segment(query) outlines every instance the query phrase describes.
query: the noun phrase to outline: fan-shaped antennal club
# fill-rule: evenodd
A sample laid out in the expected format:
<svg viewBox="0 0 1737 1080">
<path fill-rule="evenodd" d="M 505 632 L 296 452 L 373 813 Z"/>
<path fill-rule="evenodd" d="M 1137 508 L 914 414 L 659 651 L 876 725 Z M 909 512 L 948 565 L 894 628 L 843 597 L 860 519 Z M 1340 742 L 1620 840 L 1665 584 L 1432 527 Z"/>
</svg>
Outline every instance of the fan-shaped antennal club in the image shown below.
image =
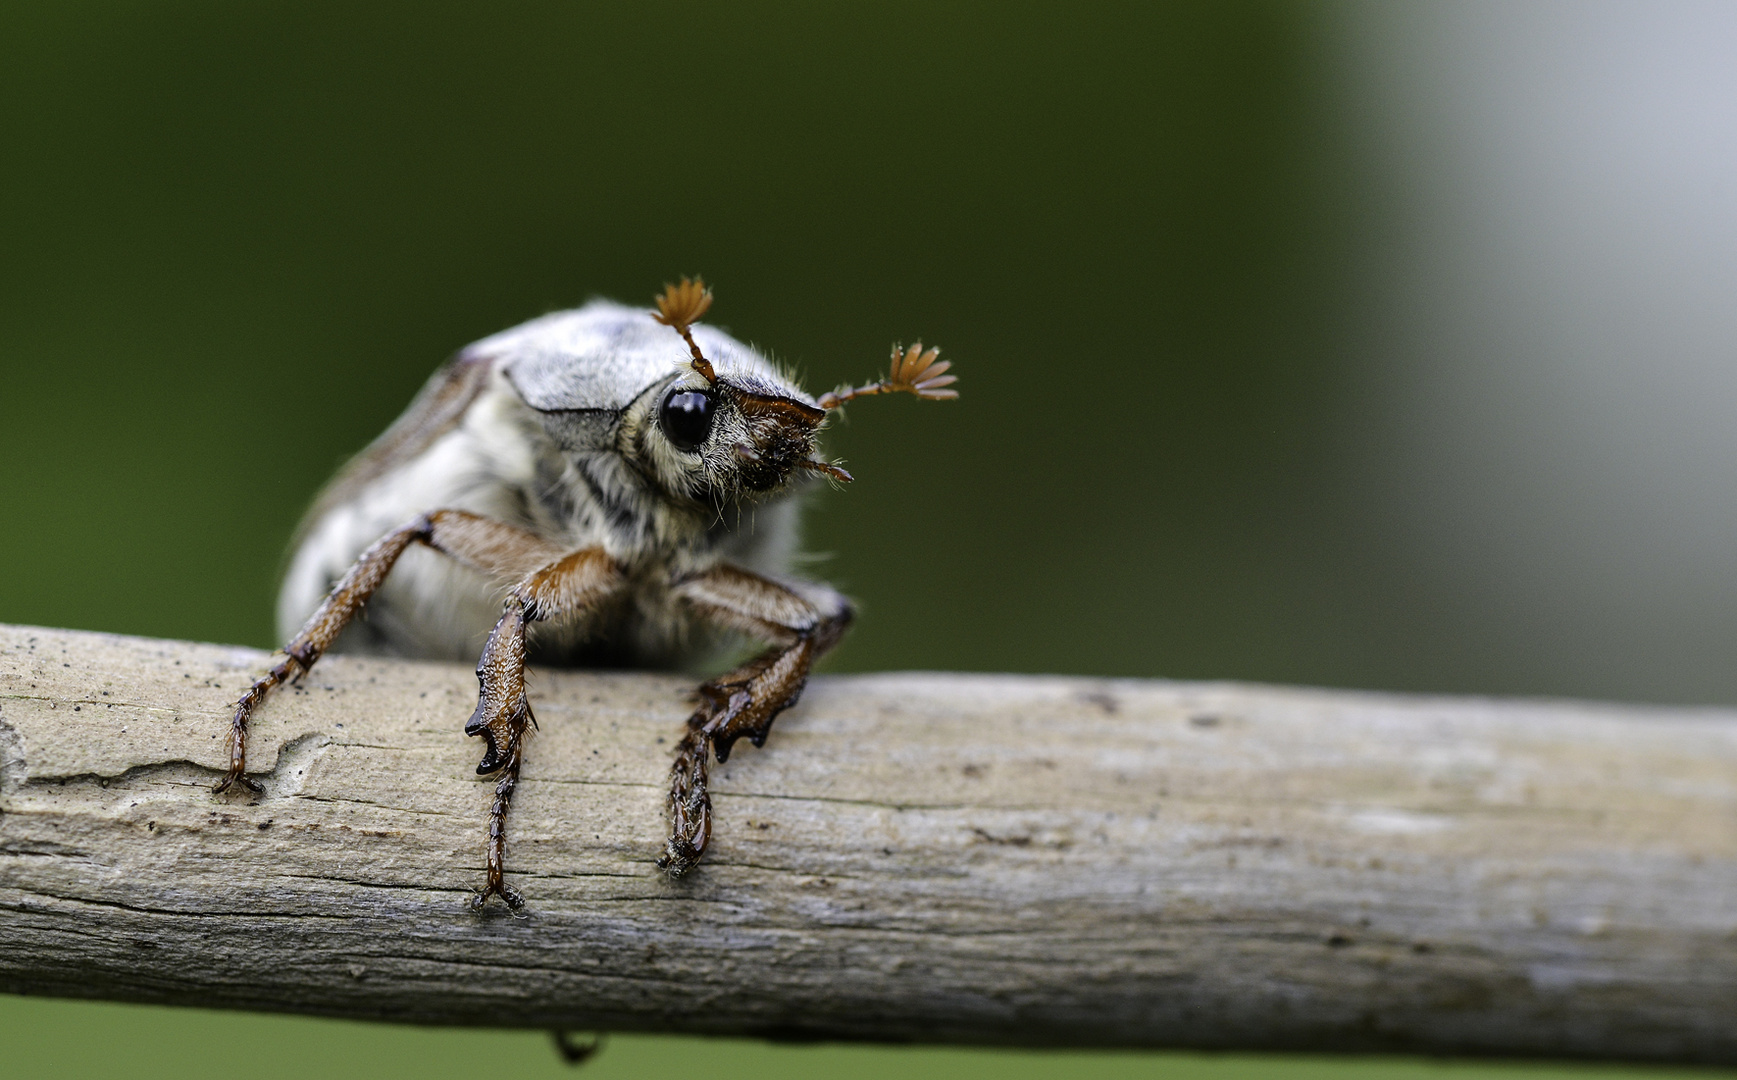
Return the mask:
<svg viewBox="0 0 1737 1080">
<path fill-rule="evenodd" d="M 951 365 L 950 361 L 939 361 L 939 348 L 925 349 L 920 341 L 907 348 L 893 345 L 889 376 L 860 387 L 845 386 L 822 395 L 818 400 L 820 408 L 832 410 L 855 398 L 895 392 L 910 393 L 929 400 L 942 400 L 958 398 L 958 391 L 949 388 L 958 377 L 947 373 Z"/>
<path fill-rule="evenodd" d="M 678 286 L 666 284 L 663 291 L 656 298 L 657 312 L 652 316 L 655 320 L 676 330 L 688 345 L 691 355 L 691 366 L 709 382 L 716 383 L 717 377 L 710 361 L 706 358 L 692 335 L 690 327 L 708 311 L 713 299 L 711 290 L 698 278 L 689 279 L 685 275 Z"/>
</svg>

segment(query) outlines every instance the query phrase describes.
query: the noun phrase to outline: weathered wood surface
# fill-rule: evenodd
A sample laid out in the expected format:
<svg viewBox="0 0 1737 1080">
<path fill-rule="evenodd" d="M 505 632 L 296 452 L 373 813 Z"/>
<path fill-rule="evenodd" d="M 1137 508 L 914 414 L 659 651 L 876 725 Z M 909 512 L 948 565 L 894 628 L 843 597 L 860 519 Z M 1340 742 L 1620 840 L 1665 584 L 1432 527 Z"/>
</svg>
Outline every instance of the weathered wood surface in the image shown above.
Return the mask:
<svg viewBox="0 0 1737 1080">
<path fill-rule="evenodd" d="M 685 679 L 539 671 L 532 690 L 540 721 L 511 825 L 510 870 L 530 901 L 521 916 L 472 910 L 491 784 L 472 775 L 481 747 L 459 733 L 476 691 L 465 666 L 332 658 L 261 712 L 251 760 L 270 770 L 262 797 L 214 798 L 229 704 L 266 660 L 257 650 L 0 626 L 0 990 L 455 1023 L 1040 1044 L 1369 1049 L 1737 1061 L 1737 716 L 1729 712 L 1411 697 L 1239 685 L 917 674 L 817 678 L 762 751 L 744 745 L 716 775 L 717 842 L 700 871 L 674 882 L 656 873 L 667 755 L 684 715 Z"/>
</svg>

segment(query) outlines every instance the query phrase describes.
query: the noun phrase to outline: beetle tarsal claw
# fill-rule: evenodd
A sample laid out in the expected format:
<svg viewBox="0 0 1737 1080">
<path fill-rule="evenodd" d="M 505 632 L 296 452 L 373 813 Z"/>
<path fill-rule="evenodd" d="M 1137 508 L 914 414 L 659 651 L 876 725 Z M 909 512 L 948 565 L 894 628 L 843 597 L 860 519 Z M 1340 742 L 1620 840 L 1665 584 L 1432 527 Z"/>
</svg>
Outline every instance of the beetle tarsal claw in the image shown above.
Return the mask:
<svg viewBox="0 0 1737 1080">
<path fill-rule="evenodd" d="M 472 895 L 470 902 L 471 909 L 477 911 L 485 909 L 491 896 L 499 896 L 511 911 L 516 911 L 523 907 L 525 902 L 523 895 L 511 885 L 503 882 L 487 885 L 484 889 Z"/>
<path fill-rule="evenodd" d="M 236 786 L 255 794 L 263 793 L 264 789 L 263 784 L 243 774 L 231 773 L 225 775 L 213 788 L 214 793 L 221 794 Z"/>
</svg>

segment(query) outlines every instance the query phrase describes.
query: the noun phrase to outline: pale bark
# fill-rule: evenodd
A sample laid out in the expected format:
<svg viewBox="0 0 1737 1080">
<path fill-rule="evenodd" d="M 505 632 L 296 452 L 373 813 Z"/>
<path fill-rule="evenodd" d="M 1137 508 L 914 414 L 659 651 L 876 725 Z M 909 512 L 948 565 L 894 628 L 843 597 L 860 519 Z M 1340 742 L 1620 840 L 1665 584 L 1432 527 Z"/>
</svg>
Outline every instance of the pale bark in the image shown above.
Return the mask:
<svg viewBox="0 0 1737 1080">
<path fill-rule="evenodd" d="M 818 677 L 761 751 L 744 744 L 715 774 L 716 844 L 696 873 L 672 882 L 653 868 L 664 837 L 664 784 L 690 681 L 663 676 L 536 671 L 531 694 L 542 729 L 531 744 L 510 825 L 509 877 L 529 899 L 523 913 L 472 912 L 492 783 L 472 774 L 482 746 L 460 734 L 477 686 L 466 666 L 333 657 L 259 712 L 251 757 L 267 788 L 261 797 L 215 797 L 230 704 L 267 660 L 257 650 L 0 626 L 0 990 L 450 1023 L 971 1042 L 1545 1054 L 1737 1062 L 1737 715 L 1727 711 L 1418 697 L 1241 685 L 943 674 Z"/>
</svg>

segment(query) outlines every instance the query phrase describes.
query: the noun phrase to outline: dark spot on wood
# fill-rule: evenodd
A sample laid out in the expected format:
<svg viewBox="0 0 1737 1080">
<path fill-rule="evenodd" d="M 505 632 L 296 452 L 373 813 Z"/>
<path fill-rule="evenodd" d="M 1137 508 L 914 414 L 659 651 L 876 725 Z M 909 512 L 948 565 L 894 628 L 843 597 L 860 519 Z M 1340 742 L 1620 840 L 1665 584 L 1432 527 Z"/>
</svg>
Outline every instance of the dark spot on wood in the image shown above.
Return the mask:
<svg viewBox="0 0 1737 1080">
<path fill-rule="evenodd" d="M 1113 715 L 1120 712 L 1120 704 L 1117 698 L 1109 692 L 1102 690 L 1095 690 L 1082 693 L 1078 698 L 1084 703 L 1096 706 L 1107 714 Z"/>
<path fill-rule="evenodd" d="M 1329 947 L 1336 948 L 1346 947 L 1353 944 L 1353 939 L 1342 933 L 1338 932 L 1334 932 L 1327 937 L 1325 942 Z"/>
<path fill-rule="evenodd" d="M 1189 717 L 1189 723 L 1193 726 L 1200 728 L 1212 728 L 1220 725 L 1222 718 L 1213 714 L 1197 714 Z"/>
</svg>

